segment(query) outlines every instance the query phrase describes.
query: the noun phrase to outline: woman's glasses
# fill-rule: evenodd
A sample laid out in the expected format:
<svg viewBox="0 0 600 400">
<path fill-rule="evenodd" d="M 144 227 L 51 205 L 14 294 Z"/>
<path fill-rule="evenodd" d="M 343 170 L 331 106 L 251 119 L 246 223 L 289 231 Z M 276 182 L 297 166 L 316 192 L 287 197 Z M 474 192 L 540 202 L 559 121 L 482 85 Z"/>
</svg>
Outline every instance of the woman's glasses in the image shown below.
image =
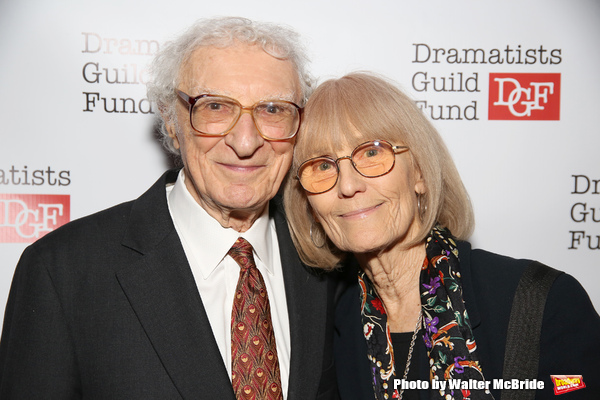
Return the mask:
<svg viewBox="0 0 600 400">
<path fill-rule="evenodd" d="M 393 167 L 395 163 L 395 155 L 407 150 L 408 146 L 393 146 L 389 142 L 382 140 L 375 140 L 361 144 L 354 149 L 350 156 L 346 156 L 335 159 L 325 156 L 318 157 L 310 159 L 301 164 L 297 173 L 297 178 L 302 186 L 308 193 L 317 194 L 325 192 L 331 189 L 336 185 L 339 174 L 339 161 L 343 159 L 349 159 L 357 172 L 363 176 L 368 177 L 379 177 L 389 172 Z"/>
</svg>

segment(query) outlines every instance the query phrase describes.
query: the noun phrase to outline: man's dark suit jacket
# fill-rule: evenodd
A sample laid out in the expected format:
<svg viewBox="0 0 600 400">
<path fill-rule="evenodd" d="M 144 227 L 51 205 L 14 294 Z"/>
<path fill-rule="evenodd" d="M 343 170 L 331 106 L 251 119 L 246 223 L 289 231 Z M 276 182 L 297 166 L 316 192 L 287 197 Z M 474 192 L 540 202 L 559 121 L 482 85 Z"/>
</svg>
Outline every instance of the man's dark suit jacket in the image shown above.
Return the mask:
<svg viewBox="0 0 600 400">
<path fill-rule="evenodd" d="M 544 390 L 536 390 L 536 399 L 559 400 L 554 393 L 550 375 L 582 375 L 587 388 L 560 395 L 560 400 L 584 400 L 600 399 L 600 319 L 584 289 L 572 276 L 562 273 L 555 281 L 549 293 L 544 312 L 540 348 L 539 374 L 536 378 L 544 381 Z M 513 299 L 519 280 L 530 260 L 517 260 L 480 250 L 472 250 L 468 242 L 459 242 L 460 271 L 462 276 L 463 296 L 475 338 L 483 372 L 486 380 L 491 382 L 502 377 L 507 328 Z M 344 277 L 347 283 L 346 290 L 340 293 L 336 313 L 334 340 L 336 366 L 341 400 L 360 400 L 373 398 L 366 342 L 362 333 L 360 318 L 359 287 L 356 281 L 356 273 L 349 268 Z M 420 334 L 415 347 L 420 380 L 429 381 L 429 364 L 424 343 Z M 423 389 L 420 394 L 420 400 L 430 400 L 428 391 Z M 492 390 L 495 399 L 500 400 L 500 391 Z M 404 360 L 399 362 L 403 372 Z"/>
<path fill-rule="evenodd" d="M 105 399 L 112 400 L 187 399 L 234 400 L 235 396 L 191 271 L 168 210 L 165 185 L 176 180 L 177 171 L 169 171 L 139 199 L 70 223 L 39 240 L 25 250 L 15 272 L 6 311 L 0 349 L 0 399 Z M 290 322 L 291 354 L 288 400 L 333 399 L 337 396 L 332 350 L 332 302 L 327 280 L 312 273 L 301 263 L 294 248 L 280 204 L 274 199 L 269 208 L 275 219 L 283 270 Z"/>
</svg>

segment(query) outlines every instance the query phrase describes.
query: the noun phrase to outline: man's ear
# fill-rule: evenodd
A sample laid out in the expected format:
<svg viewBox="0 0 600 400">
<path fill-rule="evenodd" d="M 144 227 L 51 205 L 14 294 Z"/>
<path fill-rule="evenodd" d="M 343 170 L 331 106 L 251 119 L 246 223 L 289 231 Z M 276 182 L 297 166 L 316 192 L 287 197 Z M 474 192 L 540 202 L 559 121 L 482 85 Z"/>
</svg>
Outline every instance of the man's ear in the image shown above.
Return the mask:
<svg viewBox="0 0 600 400">
<path fill-rule="evenodd" d="M 180 150 L 180 145 L 179 140 L 177 136 L 177 132 L 176 125 L 172 118 L 168 115 L 167 111 L 167 107 L 163 105 L 161 107 L 159 104 L 159 111 L 163 120 L 165 124 L 165 128 L 168 133 L 168 136 L 172 139 L 173 147 Z"/>
<path fill-rule="evenodd" d="M 165 127 L 168 133 L 168 136 L 172 139 L 173 147 L 177 149 L 180 149 L 180 145 L 179 140 L 177 136 L 177 131 L 175 127 L 175 123 L 171 122 L 167 123 L 165 121 Z"/>
</svg>

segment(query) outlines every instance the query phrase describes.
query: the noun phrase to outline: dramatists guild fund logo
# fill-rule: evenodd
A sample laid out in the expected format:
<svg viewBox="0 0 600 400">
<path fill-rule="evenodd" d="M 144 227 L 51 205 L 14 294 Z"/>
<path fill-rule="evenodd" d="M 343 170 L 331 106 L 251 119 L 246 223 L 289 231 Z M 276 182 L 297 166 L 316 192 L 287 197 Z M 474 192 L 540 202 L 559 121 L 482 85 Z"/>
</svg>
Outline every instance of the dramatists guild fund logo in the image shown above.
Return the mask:
<svg viewBox="0 0 600 400">
<path fill-rule="evenodd" d="M 29 243 L 35 241 L 49 232 L 69 222 L 70 218 L 70 195 L 44 195 L 22 194 L 0 194 L 0 243 Z"/>
<path fill-rule="evenodd" d="M 489 77 L 489 105 L 488 120 L 560 120 L 560 73 L 491 73 Z"/>
</svg>

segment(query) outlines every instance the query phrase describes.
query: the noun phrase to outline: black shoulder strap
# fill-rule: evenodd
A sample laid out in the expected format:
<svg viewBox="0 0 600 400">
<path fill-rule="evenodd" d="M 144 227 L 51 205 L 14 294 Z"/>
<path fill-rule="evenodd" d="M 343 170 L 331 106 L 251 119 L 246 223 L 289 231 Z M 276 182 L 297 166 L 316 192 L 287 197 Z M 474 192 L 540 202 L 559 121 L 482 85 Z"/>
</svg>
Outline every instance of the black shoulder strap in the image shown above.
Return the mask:
<svg viewBox="0 0 600 400">
<path fill-rule="evenodd" d="M 525 270 L 519 282 L 513 301 L 508 327 L 503 374 L 503 380 L 516 379 L 523 380 L 537 378 L 538 372 L 540 345 L 539 346 L 543 315 L 547 295 L 555 279 L 561 272 L 536 261 L 532 261 Z M 516 400 L 535 399 L 536 390 L 502 390 L 502 400 Z"/>
</svg>

